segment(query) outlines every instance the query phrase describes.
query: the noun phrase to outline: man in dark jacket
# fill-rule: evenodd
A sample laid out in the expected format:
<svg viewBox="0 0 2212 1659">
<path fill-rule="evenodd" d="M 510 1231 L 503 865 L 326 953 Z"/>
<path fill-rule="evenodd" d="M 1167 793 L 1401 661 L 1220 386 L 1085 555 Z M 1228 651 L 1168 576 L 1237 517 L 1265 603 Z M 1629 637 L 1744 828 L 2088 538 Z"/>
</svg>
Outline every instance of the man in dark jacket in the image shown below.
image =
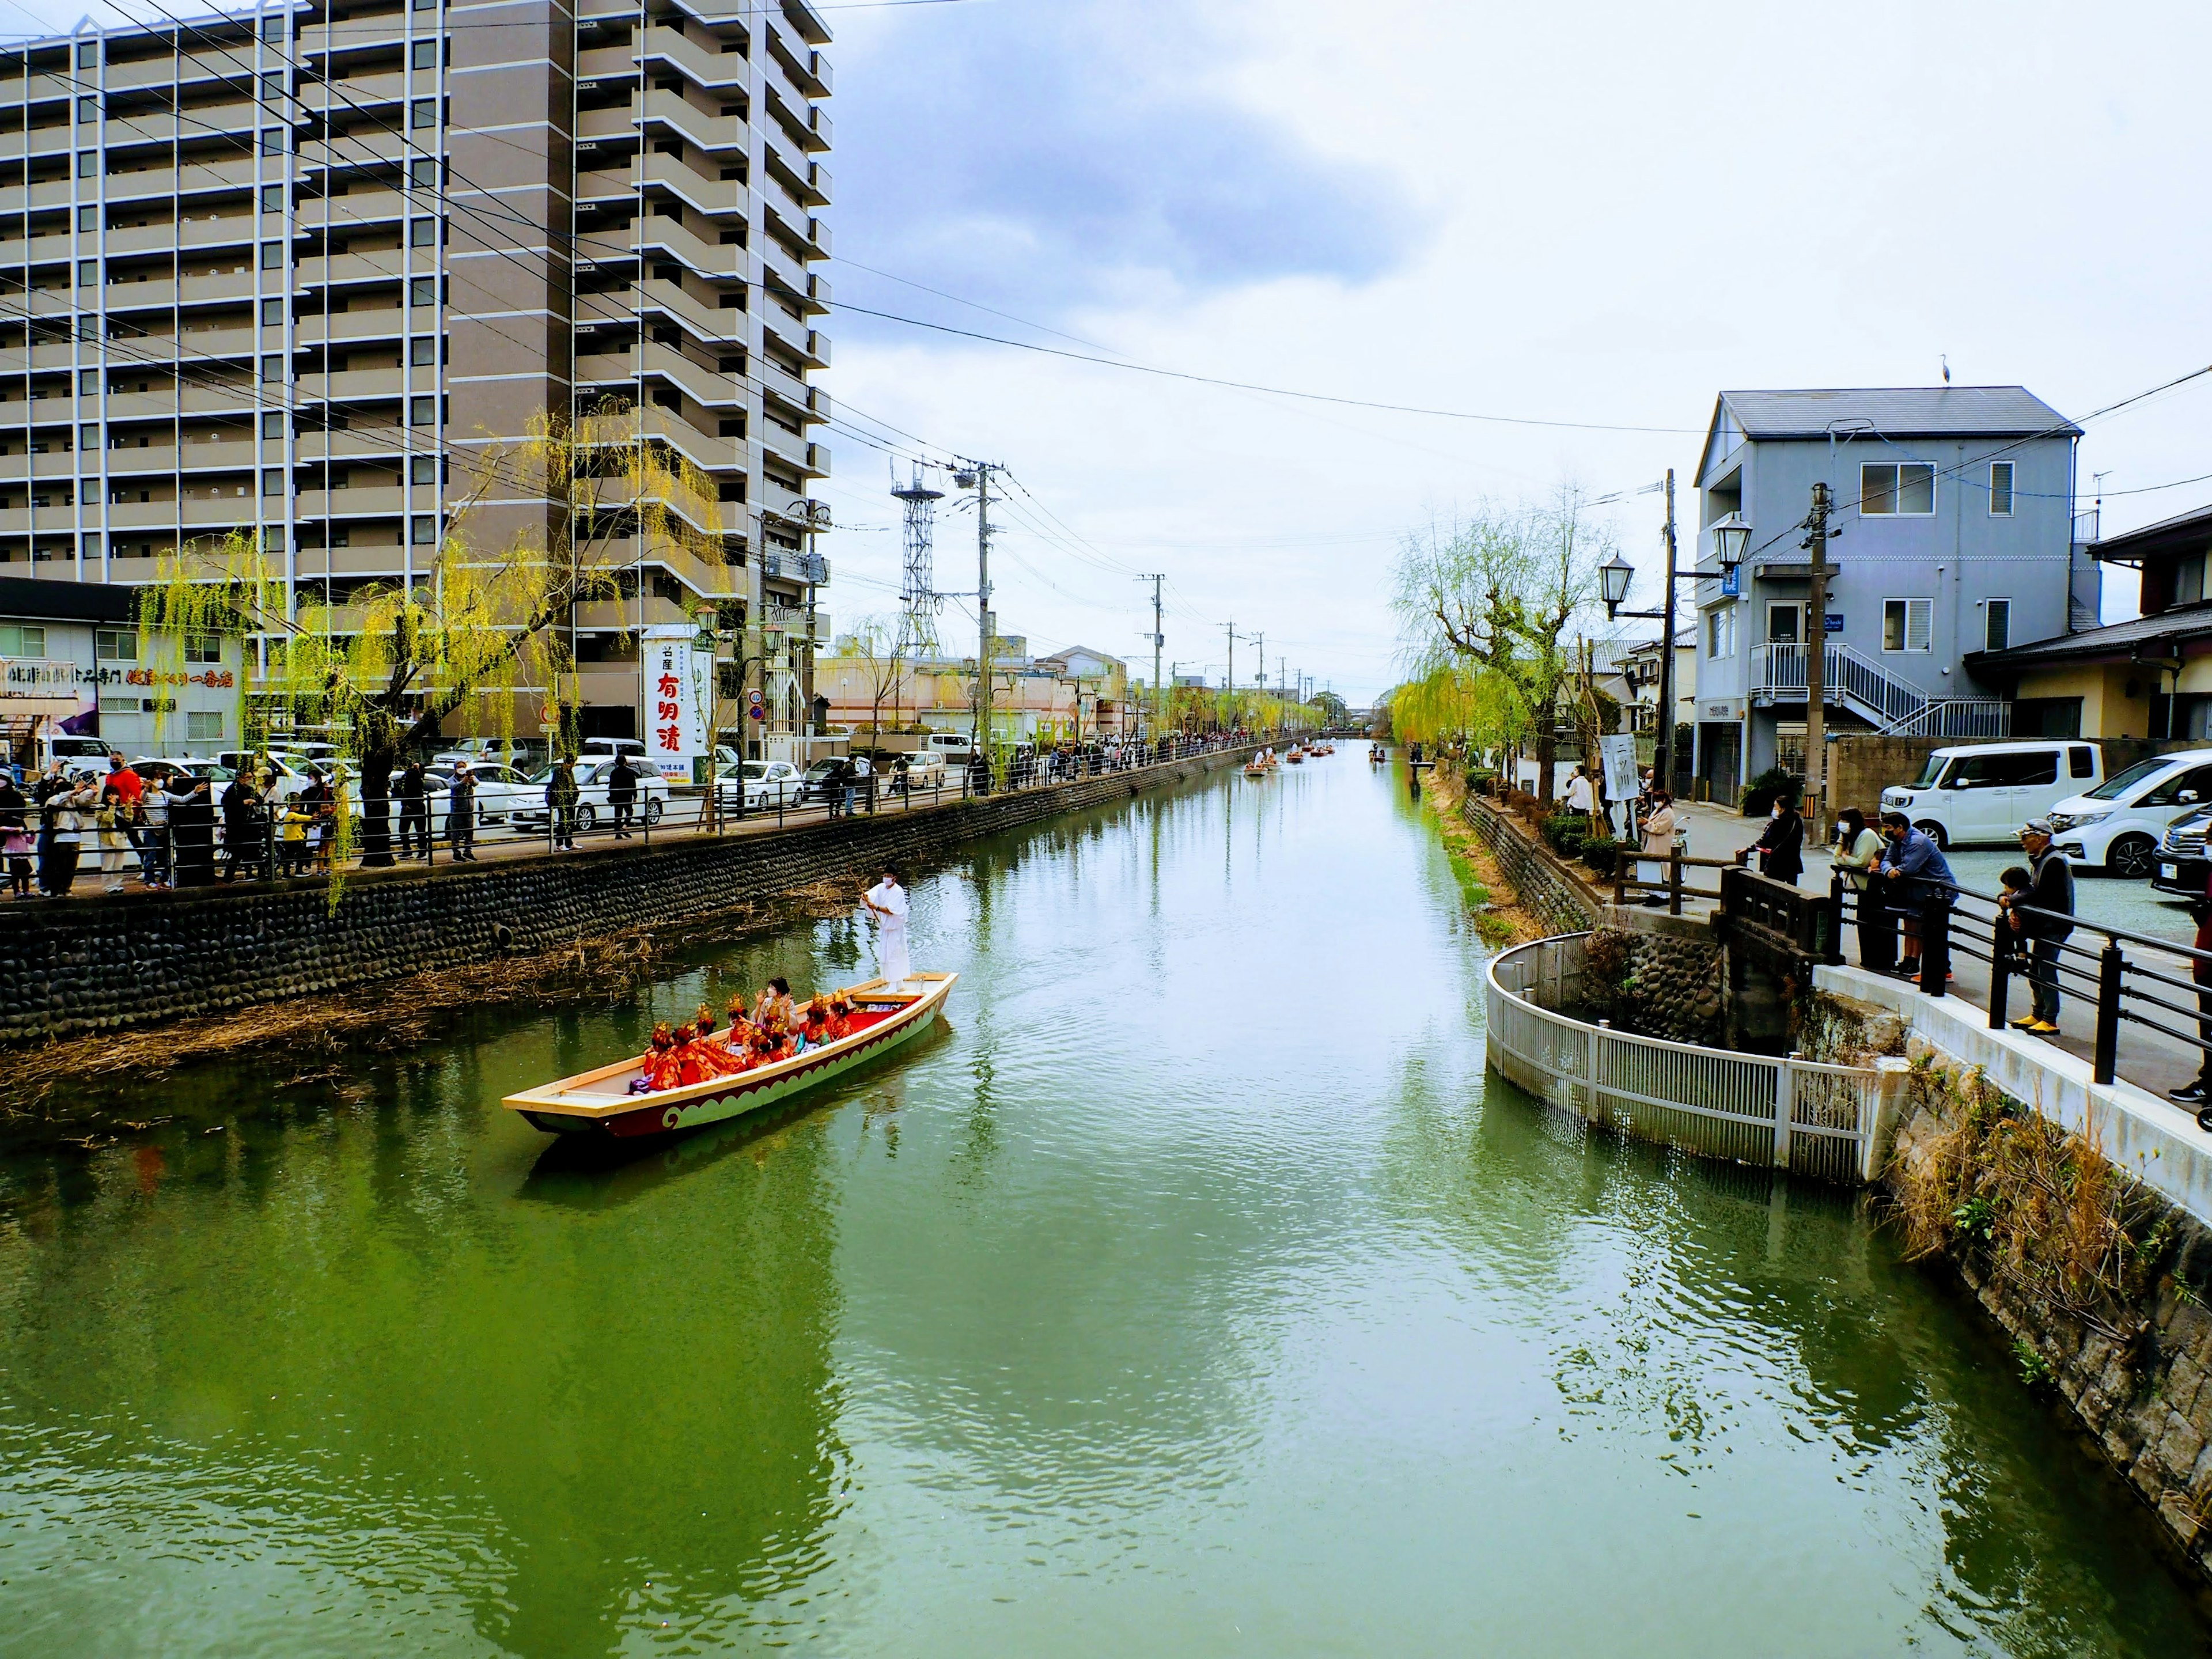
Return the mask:
<svg viewBox="0 0 2212 1659">
<path fill-rule="evenodd" d="M 474 847 L 477 822 L 477 782 L 468 762 L 457 762 L 448 796 L 447 833 L 454 861 L 477 861 Z"/>
<path fill-rule="evenodd" d="M 2010 1022 L 2016 1028 L 2035 1036 L 2058 1035 L 2060 947 L 2073 932 L 2073 922 L 2056 919 L 2074 915 L 2075 899 L 2074 882 L 2069 862 L 2051 843 L 2052 827 L 2047 819 L 2030 819 L 2019 837 L 2029 857 L 2033 881 L 2018 918 L 2021 935 L 2032 941 L 2029 973 L 2033 1006 L 2029 1016 Z"/>
<path fill-rule="evenodd" d="M 399 803 L 398 848 L 400 857 L 416 856 L 428 858 L 432 839 L 428 812 L 428 792 L 425 774 L 420 760 L 410 760 L 395 784 L 393 793 Z"/>
<path fill-rule="evenodd" d="M 2200 1015 L 2198 1035 L 2200 1041 L 2212 1044 L 2212 878 L 2208 878 L 2208 892 L 2191 902 L 2191 912 L 2197 927 L 2193 949 L 2199 953 L 2191 962 L 2191 977 L 2197 986 Z M 2212 1103 L 2212 1048 L 2201 1053 L 2199 1074 L 2191 1083 L 2169 1091 L 2170 1097 L 2183 1104 L 2202 1108 Z"/>
<path fill-rule="evenodd" d="M 638 794 L 638 779 L 627 754 L 619 754 L 607 776 L 608 800 L 612 811 L 614 836 L 617 839 L 630 839 L 630 825 Z"/>
</svg>

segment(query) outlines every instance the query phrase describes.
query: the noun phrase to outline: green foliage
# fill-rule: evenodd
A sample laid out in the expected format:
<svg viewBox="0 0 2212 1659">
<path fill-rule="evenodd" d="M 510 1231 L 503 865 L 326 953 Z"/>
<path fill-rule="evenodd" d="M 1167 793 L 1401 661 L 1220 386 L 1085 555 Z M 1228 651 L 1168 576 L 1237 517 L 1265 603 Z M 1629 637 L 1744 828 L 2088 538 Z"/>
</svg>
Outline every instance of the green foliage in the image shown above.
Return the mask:
<svg viewBox="0 0 2212 1659">
<path fill-rule="evenodd" d="M 2055 1380 L 2052 1368 L 2042 1354 L 2026 1340 L 2015 1339 L 2011 1346 L 2012 1352 L 2024 1385 L 2034 1391 L 2051 1386 Z"/>
<path fill-rule="evenodd" d="M 1551 848 L 1563 857 L 1572 858 L 1577 855 L 1588 836 L 1588 821 L 1581 813 L 1562 811 L 1553 814 L 1543 820 L 1540 830 Z"/>
<path fill-rule="evenodd" d="M 1786 790 L 1802 798 L 1803 778 L 1777 765 L 1753 777 L 1741 793 L 1741 811 L 1747 816 L 1757 816 L 1770 811 L 1778 796 Z"/>
<path fill-rule="evenodd" d="M 1985 1243 L 1993 1236 L 1996 1219 L 1996 1206 L 1989 1197 L 1978 1195 L 1954 1208 L 1952 1219 L 1959 1234 L 1978 1238 Z"/>
<path fill-rule="evenodd" d="M 1614 873 L 1621 844 L 1618 840 L 1609 836 L 1601 836 L 1585 840 L 1581 849 L 1581 858 L 1595 874 L 1609 878 Z"/>
</svg>

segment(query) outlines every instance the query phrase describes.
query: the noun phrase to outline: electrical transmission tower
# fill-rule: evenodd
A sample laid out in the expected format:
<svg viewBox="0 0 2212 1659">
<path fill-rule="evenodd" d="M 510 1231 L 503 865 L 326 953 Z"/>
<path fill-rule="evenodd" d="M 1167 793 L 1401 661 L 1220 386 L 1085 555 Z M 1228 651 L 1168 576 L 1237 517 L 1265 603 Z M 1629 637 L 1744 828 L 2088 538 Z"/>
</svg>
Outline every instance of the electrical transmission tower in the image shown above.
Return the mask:
<svg viewBox="0 0 2212 1659">
<path fill-rule="evenodd" d="M 906 660 L 939 656 L 942 653 L 936 624 L 939 599 L 933 587 L 933 550 L 934 505 L 944 494 L 924 484 L 917 465 L 908 486 L 890 492 L 903 503 L 903 570 L 901 595 L 902 614 L 896 656 Z"/>
</svg>

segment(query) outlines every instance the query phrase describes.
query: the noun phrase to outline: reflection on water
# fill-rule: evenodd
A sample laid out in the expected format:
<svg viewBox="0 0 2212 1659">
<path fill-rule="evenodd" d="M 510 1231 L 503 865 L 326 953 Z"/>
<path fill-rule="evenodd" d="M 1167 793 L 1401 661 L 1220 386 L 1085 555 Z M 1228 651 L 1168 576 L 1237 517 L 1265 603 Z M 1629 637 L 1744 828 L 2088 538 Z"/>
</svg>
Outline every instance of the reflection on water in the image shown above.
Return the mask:
<svg viewBox="0 0 2212 1659">
<path fill-rule="evenodd" d="M 1352 757 L 1127 804 L 996 843 L 914 886 L 916 959 L 963 974 L 945 1029 L 812 1104 L 642 1149 L 548 1141 L 497 1108 L 502 1092 L 635 1047 L 653 1022 L 785 972 L 801 993 L 865 971 L 866 937 L 847 919 L 702 952 L 634 1000 L 562 1013 L 487 1012 L 448 1041 L 273 1097 L 258 1061 L 191 1079 L 198 1121 L 95 1153 L 0 1164 L 0 1650 L 44 1654 L 729 1651 L 973 1653 L 2169 1652 L 2202 1646 L 2207 1623 L 2141 1510 L 2047 1407 L 2021 1392 L 2002 1346 L 1942 1285 L 1904 1266 L 1854 1197 L 1598 1138 L 1482 1074 L 1477 941 L 1404 777 Z"/>
</svg>

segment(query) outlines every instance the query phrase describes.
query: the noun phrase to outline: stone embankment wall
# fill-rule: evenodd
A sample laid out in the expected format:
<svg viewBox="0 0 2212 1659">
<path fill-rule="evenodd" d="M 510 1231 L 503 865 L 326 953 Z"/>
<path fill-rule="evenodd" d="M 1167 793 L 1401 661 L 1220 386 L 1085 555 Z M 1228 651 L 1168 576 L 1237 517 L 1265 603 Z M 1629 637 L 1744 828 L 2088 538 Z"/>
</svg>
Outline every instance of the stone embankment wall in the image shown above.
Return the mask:
<svg viewBox="0 0 2212 1659">
<path fill-rule="evenodd" d="M 2125 1227 L 2136 1281 L 2123 1293 L 2066 1294 L 2041 1262 L 2019 1266 L 2006 1240 L 1963 1227 L 1954 1230 L 1942 1254 L 1984 1308 L 2012 1338 L 2024 1375 L 2040 1374 L 2064 1398 L 2118 1471 L 2150 1505 L 2198 1571 L 2212 1575 L 2212 1234 L 2191 1217 L 2139 1185 L 2128 1183 Z M 1925 1160 L 1944 1156 L 1946 1139 L 1957 1136 L 1968 1095 L 1983 1083 L 1915 1038 L 1913 1097 L 1898 1127 L 1887 1184 L 1907 1199 Z M 2014 1202 L 1999 1184 L 1989 1183 L 1997 1207 Z M 2074 1157 L 2097 1155 L 2076 1139 L 2069 1143 Z M 2051 1216 L 2044 1231 L 2064 1227 L 2066 1218 Z"/>
<path fill-rule="evenodd" d="M 425 871 L 406 868 L 350 875 L 334 913 L 320 881 L 265 888 L 94 897 L 14 910 L 0 942 L 0 1041 L 16 1042 L 205 1016 L 500 957 L 530 955 L 658 922 L 687 922 L 829 880 L 862 880 L 889 862 L 915 868 L 951 859 L 976 840 L 1242 763 L 1241 749 L 1007 795 L 742 836 L 589 847 L 575 854 Z"/>
<path fill-rule="evenodd" d="M 1638 1034 L 1692 1044 L 1725 1047 L 1728 988 L 1725 951 L 1703 920 L 1607 906 L 1587 947 L 1583 982 L 1584 1013 Z"/>
<path fill-rule="evenodd" d="M 1470 793 L 1462 803 L 1462 815 L 1490 850 L 1519 896 L 1522 908 L 1560 933 L 1581 931 L 1596 927 L 1602 902 L 1594 891 L 1565 868 L 1549 851 L 1487 799 Z"/>
</svg>

